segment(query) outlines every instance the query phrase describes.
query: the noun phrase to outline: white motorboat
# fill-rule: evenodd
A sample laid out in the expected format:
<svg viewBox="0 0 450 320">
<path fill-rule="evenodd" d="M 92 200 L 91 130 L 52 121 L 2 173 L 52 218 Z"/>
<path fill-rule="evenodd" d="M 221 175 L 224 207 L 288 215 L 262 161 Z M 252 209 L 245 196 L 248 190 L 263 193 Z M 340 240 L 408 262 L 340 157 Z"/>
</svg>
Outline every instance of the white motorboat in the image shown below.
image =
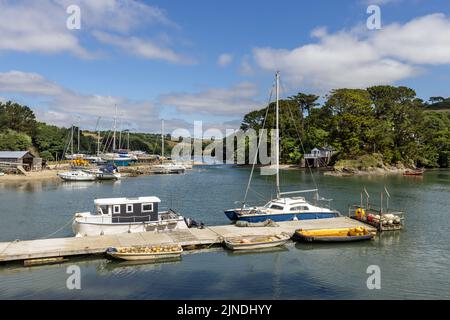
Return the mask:
<svg viewBox="0 0 450 320">
<path fill-rule="evenodd" d="M 116 167 L 112 165 L 108 165 L 108 166 L 83 170 L 86 172 L 93 174 L 100 180 L 116 180 L 121 178 L 121 174 L 118 171 L 117 167 Z"/>
<path fill-rule="evenodd" d="M 84 236 L 91 236 L 143 232 L 162 232 L 183 229 L 188 229 L 183 217 L 173 210 L 163 211 L 158 211 L 160 201 L 159 197 L 114 198 L 98 199 L 94 200 L 95 208 L 95 213 L 88 212 L 76 213 L 72 227 L 75 235 L 79 237 Z"/>
<path fill-rule="evenodd" d="M 96 180 L 96 176 L 94 174 L 82 171 L 83 170 L 75 170 L 77 171 L 72 171 L 60 173 L 57 174 L 60 178 L 66 181 L 92 181 Z"/>
<path fill-rule="evenodd" d="M 152 172 L 158 174 L 177 174 L 184 173 L 186 169 L 183 165 L 176 164 L 171 162 L 167 162 L 167 163 L 160 164 L 158 165 L 154 165 L 152 168 Z"/>
</svg>

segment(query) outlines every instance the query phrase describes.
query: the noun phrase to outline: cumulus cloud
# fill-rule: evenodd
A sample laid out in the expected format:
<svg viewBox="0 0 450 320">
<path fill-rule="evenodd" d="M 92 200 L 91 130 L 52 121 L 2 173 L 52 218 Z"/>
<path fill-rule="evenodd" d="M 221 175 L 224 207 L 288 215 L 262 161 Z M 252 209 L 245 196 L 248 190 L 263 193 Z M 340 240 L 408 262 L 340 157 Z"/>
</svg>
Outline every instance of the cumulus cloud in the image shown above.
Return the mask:
<svg viewBox="0 0 450 320">
<path fill-rule="evenodd" d="M 344 30 L 330 34 L 323 28 L 314 29 L 312 36 L 318 40 L 314 43 L 308 44 L 293 49 L 257 48 L 253 49 L 253 57 L 257 65 L 262 69 L 272 71 L 281 70 L 286 80 L 294 85 L 304 85 L 320 89 L 325 91 L 337 87 L 363 87 L 378 84 L 388 84 L 418 75 L 425 65 L 450 64 L 450 21 L 442 14 L 433 14 L 427 16 L 416 18 L 405 24 L 392 24 L 384 26 L 382 30 L 370 31 L 358 28 L 348 31 Z"/>
<path fill-rule="evenodd" d="M 162 105 L 173 106 L 180 112 L 189 114 L 190 113 L 206 114 L 216 116 L 239 116 L 251 110 L 260 107 L 261 103 L 256 100 L 258 90 L 254 84 L 245 82 L 229 88 L 212 88 L 201 92 L 191 93 L 174 93 L 160 96 L 160 102 Z"/>
<path fill-rule="evenodd" d="M 181 55 L 168 48 L 160 46 L 151 40 L 134 37 L 124 37 L 97 31 L 93 34 L 100 42 L 115 46 L 125 51 L 144 58 L 151 59 L 164 60 L 170 62 L 188 64 L 195 63 L 195 60 Z"/>
<path fill-rule="evenodd" d="M 0 101 L 15 100 L 18 96 L 21 102 L 26 104 L 27 98 L 31 97 L 34 104 L 29 106 L 35 110 L 38 120 L 61 126 L 69 126 L 74 123 L 80 123 L 82 128 L 90 128 L 94 130 L 98 117 L 101 117 L 101 129 L 110 129 L 117 104 L 119 117 L 126 128 L 130 128 L 137 131 L 152 132 L 160 132 L 161 124 L 161 106 L 150 101 L 137 101 L 123 97 L 93 94 L 83 94 L 63 87 L 47 79 L 39 74 L 13 70 L 8 72 L 0 73 Z M 166 133 L 181 128 L 192 131 L 193 124 L 182 118 L 182 113 L 199 114 L 199 119 L 202 114 L 209 113 L 215 115 L 234 115 L 251 109 L 259 104 L 252 99 L 257 93 L 254 85 L 247 83 L 243 83 L 228 89 L 211 89 L 203 92 L 191 94 L 176 94 L 163 96 L 161 100 L 176 106 L 180 112 L 180 116 L 170 119 L 164 119 Z M 225 129 L 238 127 L 238 121 L 218 122 L 209 122 L 204 123 L 204 130 L 214 128 L 225 131 Z M 39 100 L 43 103 L 35 103 Z"/>
<path fill-rule="evenodd" d="M 229 65 L 233 60 L 233 55 L 232 55 L 228 53 L 224 53 L 220 55 L 219 54 L 218 60 L 218 64 L 223 67 Z"/>
<path fill-rule="evenodd" d="M 82 57 L 89 57 L 92 55 L 81 46 L 75 32 L 71 31 L 66 28 L 66 20 L 68 16 L 64 8 L 55 2 L 47 1 L 32 2 L 30 1 L 0 1 L 0 11 L 2 14 L 0 21 L 0 50 L 9 50 L 27 52 L 33 51 L 46 53 L 69 52 Z"/>
<path fill-rule="evenodd" d="M 37 108 L 36 112 L 40 120 L 59 125 L 69 126 L 77 116 L 79 117 L 84 126 L 94 126 L 98 116 L 111 120 L 114 114 L 115 105 L 117 105 L 120 111 L 120 117 L 132 126 L 143 129 L 147 129 L 154 126 L 159 112 L 158 108 L 148 101 L 135 101 L 122 97 L 98 95 L 89 95 L 78 93 L 60 86 L 35 73 L 30 73 L 19 71 L 8 71 L 10 72 L 0 73 L 0 93 L 10 95 L 19 95 L 45 101 L 46 108 Z"/>
<path fill-rule="evenodd" d="M 36 52 L 50 54 L 68 52 L 82 58 L 94 58 L 99 55 L 85 48 L 80 40 L 82 35 L 92 35 L 101 42 L 120 47 L 128 46 L 127 51 L 148 59 L 161 59 L 175 63 L 185 63 L 187 59 L 183 59 L 180 55 L 158 43 L 133 36 L 133 32 L 156 24 L 160 26 L 179 29 L 179 27 L 166 16 L 165 12 L 157 7 L 133 0 L 43 0 L 39 1 L 23 0 L 16 1 L 0 0 L 0 11 L 2 15 L 0 22 L 0 50 L 27 52 Z M 68 5 L 76 5 L 80 6 L 81 30 L 69 30 L 66 26 L 66 21 L 69 16 L 66 11 Z"/>
</svg>

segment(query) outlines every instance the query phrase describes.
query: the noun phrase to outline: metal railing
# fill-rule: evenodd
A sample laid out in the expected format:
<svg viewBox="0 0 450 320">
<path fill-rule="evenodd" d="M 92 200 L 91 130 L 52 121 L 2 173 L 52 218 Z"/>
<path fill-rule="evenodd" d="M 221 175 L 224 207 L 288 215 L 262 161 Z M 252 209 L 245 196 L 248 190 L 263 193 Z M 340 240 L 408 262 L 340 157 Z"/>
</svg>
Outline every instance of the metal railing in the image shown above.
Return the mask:
<svg viewBox="0 0 450 320">
<path fill-rule="evenodd" d="M 95 215 L 87 217 L 88 216 L 82 216 L 76 217 L 78 221 L 82 221 L 86 223 L 104 224 L 123 223 L 153 223 L 164 222 L 167 220 L 171 220 L 178 219 L 180 215 L 172 210 L 165 212 L 160 212 L 158 215 L 158 220 L 151 220 L 152 216 L 151 215 L 141 216 L 120 216 L 116 217 L 109 215 Z"/>
</svg>

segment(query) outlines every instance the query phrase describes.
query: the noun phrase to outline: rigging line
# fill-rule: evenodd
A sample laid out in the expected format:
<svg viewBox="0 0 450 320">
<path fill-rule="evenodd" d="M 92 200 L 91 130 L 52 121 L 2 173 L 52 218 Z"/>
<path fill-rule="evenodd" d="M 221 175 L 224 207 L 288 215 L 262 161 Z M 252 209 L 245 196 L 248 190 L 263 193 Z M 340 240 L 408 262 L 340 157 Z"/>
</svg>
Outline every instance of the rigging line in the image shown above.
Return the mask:
<svg viewBox="0 0 450 320">
<path fill-rule="evenodd" d="M 291 120 L 293 121 L 296 132 L 299 139 L 303 154 L 306 154 L 305 150 L 300 133 L 296 123 L 295 124 L 294 118 L 290 109 L 291 108 L 288 108 L 290 115 Z M 318 189 L 318 186 L 312 172 L 312 170 L 307 161 L 305 161 L 305 164 L 308 168 L 312 178 L 315 188 Z M 280 87 L 286 89 L 286 88 L 284 85 L 284 83 L 280 83 Z"/>
<path fill-rule="evenodd" d="M 262 128 L 260 130 L 259 139 L 257 148 L 252 166 L 251 172 L 250 175 L 245 194 L 244 199 L 242 203 L 242 208 L 244 207 L 247 199 L 249 189 L 250 189 L 251 182 L 253 175 L 258 155 L 258 153 L 262 140 L 263 129 L 264 129 L 270 107 L 270 102 L 272 98 L 273 92 L 273 88 L 275 84 L 273 84 L 270 90 L 268 104 L 267 102 L 267 107 Z"/>
<path fill-rule="evenodd" d="M 251 188 L 249 189 L 252 191 L 258 196 L 265 201 L 267 201 L 267 198 L 262 194 L 256 191 L 255 189 Z"/>
</svg>

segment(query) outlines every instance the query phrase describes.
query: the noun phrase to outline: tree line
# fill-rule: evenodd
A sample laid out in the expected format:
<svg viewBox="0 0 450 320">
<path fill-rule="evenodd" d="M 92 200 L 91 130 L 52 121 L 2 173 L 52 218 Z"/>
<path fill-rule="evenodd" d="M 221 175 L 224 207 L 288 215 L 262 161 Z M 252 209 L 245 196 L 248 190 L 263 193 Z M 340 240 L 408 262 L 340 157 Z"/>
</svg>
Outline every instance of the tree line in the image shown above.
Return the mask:
<svg viewBox="0 0 450 320">
<path fill-rule="evenodd" d="M 21 150 L 29 150 L 37 154 L 45 160 L 54 160 L 61 159 L 64 153 L 68 151 L 68 147 L 71 142 L 71 128 L 60 127 L 37 121 L 34 112 L 27 106 L 21 105 L 11 101 L 6 102 L 0 102 L 0 150 L 16 151 Z M 129 138 L 129 145 L 131 150 L 139 150 L 144 151 L 150 154 L 161 154 L 161 135 L 157 134 L 143 133 L 130 133 Z M 77 127 L 74 127 L 74 134 L 72 143 L 74 144 L 74 152 L 80 151 L 80 153 L 95 154 L 97 150 L 97 132 L 84 131 L 80 130 L 80 145 L 78 148 Z M 111 139 L 106 138 L 112 136 L 112 131 L 100 131 L 101 141 L 100 151 L 111 151 Z M 166 152 L 169 153 L 172 147 L 171 139 L 170 135 L 166 135 L 165 140 L 169 142 L 166 145 Z M 124 148 L 128 145 L 127 134 L 122 134 L 122 144 L 120 147 Z"/>
<path fill-rule="evenodd" d="M 419 99 L 413 89 L 402 86 L 374 86 L 364 89 L 335 89 L 325 96 L 321 104 L 317 95 L 302 93 L 280 100 L 280 132 L 281 162 L 297 164 L 303 155 L 315 147 L 331 147 L 336 151 L 331 161 L 356 159 L 362 156 L 375 154 L 380 155 L 386 164 L 394 165 L 399 163 L 424 167 L 448 167 L 450 160 L 450 98 L 432 97 L 429 102 Z M 240 128 L 245 131 L 251 128 L 257 131 L 262 128 L 267 111 L 266 128 L 275 128 L 275 113 L 274 102 L 267 107 L 245 114 Z"/>
</svg>

